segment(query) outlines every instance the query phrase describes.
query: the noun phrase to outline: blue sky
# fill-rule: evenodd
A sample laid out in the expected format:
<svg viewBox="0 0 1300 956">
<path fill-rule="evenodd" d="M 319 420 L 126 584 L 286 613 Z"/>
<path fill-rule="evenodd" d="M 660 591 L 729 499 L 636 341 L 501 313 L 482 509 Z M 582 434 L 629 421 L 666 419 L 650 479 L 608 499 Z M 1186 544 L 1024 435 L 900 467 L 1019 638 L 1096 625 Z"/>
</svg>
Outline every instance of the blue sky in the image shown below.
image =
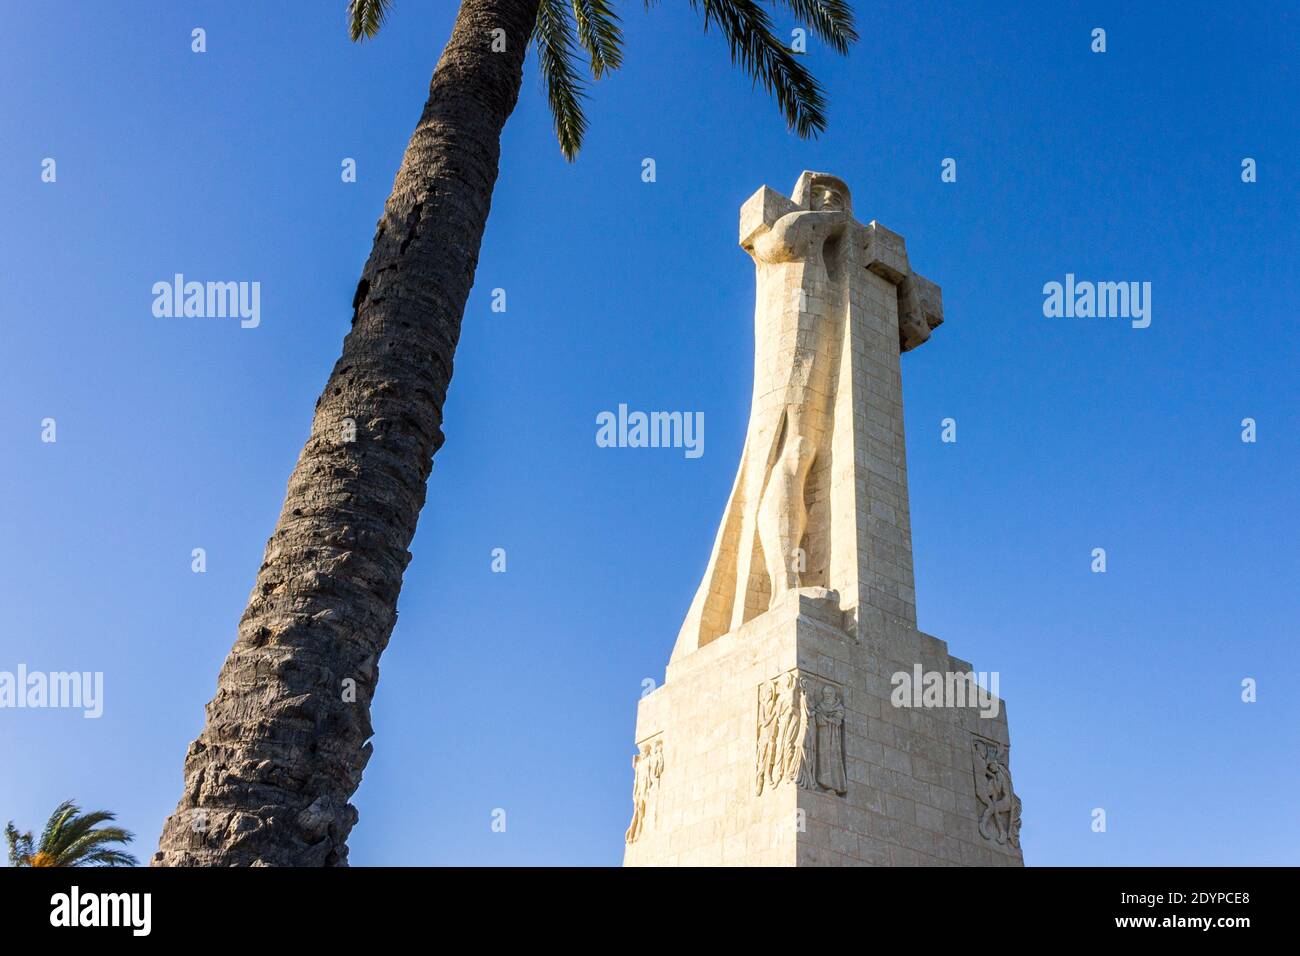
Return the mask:
<svg viewBox="0 0 1300 956">
<path fill-rule="evenodd" d="M 1300 861 L 1300 705 L 1297 701 L 1297 297 L 1297 14 L 1293 5 L 972 4 L 857 5 L 861 42 L 843 59 L 811 44 L 809 61 L 828 88 L 831 129 L 818 142 L 798 142 L 683 3 L 625 4 L 626 65 L 591 90 L 589 139 L 576 165 L 560 158 L 531 56 L 519 105 L 504 134 L 502 167 L 447 404 L 446 444 L 438 455 L 375 705 L 375 753 L 355 801 L 362 816 L 350 842 L 354 864 L 618 864 L 629 811 L 634 712 L 644 678 L 659 680 L 715 533 L 743 439 L 751 380 L 753 272 L 735 237 L 738 206 L 762 183 L 787 194 L 801 169 L 832 170 L 850 183 L 856 214 L 904 234 L 914 267 L 943 286 L 947 322 L 903 363 L 919 624 L 981 670 L 1000 671 L 1028 864 L 1294 864 Z M 53 3 L 0 38 L 0 438 L 1 669 L 104 671 L 105 715 L 96 721 L 67 710 L 0 710 L 0 818 L 36 828 L 63 797 L 118 811 L 146 859 L 180 793 L 182 754 L 199 729 L 322 386 L 346 332 L 357 276 L 453 15 L 453 4 L 401 0 L 377 42 L 350 45 L 341 1 L 268 3 L 255 18 L 227 3 Z M 151 287 L 174 274 L 261 282 L 262 325 L 153 317 Z M 1042 315 L 1042 285 L 1065 277 L 1152 282 L 1152 325 Z M 705 453 L 596 447 L 595 414 L 618 407 L 705 412 Z M 208 53 L 190 52 L 192 27 L 207 29 Z M 1108 551 L 1107 574 L 1089 572 L 1092 548 Z M 942 418 L 958 420 L 957 444 L 940 442 Z M 1107 53 L 1089 52 L 1092 28 L 1107 29 Z M 340 182 L 342 158 L 357 159 L 358 182 Z M 57 159 L 57 183 L 40 182 L 42 158 Z M 1242 158 L 1257 159 L 1258 183 L 1241 182 Z M 1258 442 L 1240 441 L 1242 418 L 1258 420 Z M 57 444 L 40 442 L 43 418 L 57 419 Z M 207 549 L 208 573 L 190 572 L 194 547 Z M 1239 700 L 1244 677 L 1258 680 L 1258 702 Z M 1092 808 L 1107 809 L 1108 832 L 1091 832 Z M 940 182 L 943 158 L 957 159 L 957 183 Z M 495 547 L 507 549 L 508 573 L 490 572 Z M 641 182 L 642 158 L 656 159 L 657 183 Z M 493 808 L 507 810 L 507 832 L 491 832 Z M 490 311 L 496 287 L 507 289 L 507 313 Z"/>
</svg>

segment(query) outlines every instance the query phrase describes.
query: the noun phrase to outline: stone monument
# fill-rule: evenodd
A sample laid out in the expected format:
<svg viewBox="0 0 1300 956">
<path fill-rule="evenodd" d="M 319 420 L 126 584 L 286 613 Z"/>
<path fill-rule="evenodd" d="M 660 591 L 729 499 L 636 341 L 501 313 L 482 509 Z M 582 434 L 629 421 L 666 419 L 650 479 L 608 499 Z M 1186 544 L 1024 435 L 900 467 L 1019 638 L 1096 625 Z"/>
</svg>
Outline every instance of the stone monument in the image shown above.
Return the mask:
<svg viewBox="0 0 1300 956">
<path fill-rule="evenodd" d="M 917 630 L 904 440 L 900 355 L 924 343 L 943 319 L 940 287 L 912 271 L 902 237 L 877 223 L 854 220 L 848 186 L 834 175 L 804 171 L 789 198 L 763 186 L 741 207 L 739 239 L 756 267 L 754 387 L 749 425 L 738 471 L 706 569 L 676 642 L 663 685 L 639 701 L 631 821 L 626 834 L 625 865 L 1020 865 L 1020 802 L 1012 786 L 1006 714 L 999 699 L 977 684 L 970 665 L 948 654 L 946 643 Z"/>
</svg>

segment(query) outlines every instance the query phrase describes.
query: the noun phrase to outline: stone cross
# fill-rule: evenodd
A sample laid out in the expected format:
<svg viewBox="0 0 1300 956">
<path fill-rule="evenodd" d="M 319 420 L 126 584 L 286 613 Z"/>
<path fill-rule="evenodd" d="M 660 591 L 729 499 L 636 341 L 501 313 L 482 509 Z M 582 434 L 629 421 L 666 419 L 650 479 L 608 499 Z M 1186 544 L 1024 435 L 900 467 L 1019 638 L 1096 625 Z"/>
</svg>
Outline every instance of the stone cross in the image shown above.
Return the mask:
<svg viewBox="0 0 1300 956">
<path fill-rule="evenodd" d="M 704 576 L 677 639 L 673 660 L 699 649 L 769 609 L 788 591 L 813 588 L 836 592 L 852 633 L 889 620 L 916 627 L 899 356 L 925 342 L 943 319 L 940 287 L 911 270 L 903 238 L 874 221 L 864 225 L 853 218 L 850 192 L 842 180 L 829 174 L 805 171 L 788 199 L 764 185 L 742 205 L 739 243 L 754 260 L 756 271 L 754 386 L 749 425 L 739 468 Z"/>
</svg>

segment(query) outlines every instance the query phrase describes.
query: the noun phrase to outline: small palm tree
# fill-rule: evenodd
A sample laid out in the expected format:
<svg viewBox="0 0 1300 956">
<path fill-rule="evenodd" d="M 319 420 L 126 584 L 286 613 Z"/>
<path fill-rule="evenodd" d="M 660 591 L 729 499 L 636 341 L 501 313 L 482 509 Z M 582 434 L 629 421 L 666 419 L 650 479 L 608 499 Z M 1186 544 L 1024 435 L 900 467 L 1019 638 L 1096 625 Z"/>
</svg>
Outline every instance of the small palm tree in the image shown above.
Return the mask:
<svg viewBox="0 0 1300 956">
<path fill-rule="evenodd" d="M 19 833 L 11 820 L 5 829 L 10 865 L 16 867 L 135 866 L 139 864 L 135 857 L 121 850 L 109 848 L 111 844 L 129 844 L 134 838 L 130 832 L 115 826 L 99 826 L 115 819 L 115 814 L 103 810 L 83 814 L 75 803 L 70 800 L 60 804 L 50 816 L 38 842 L 34 841 L 32 832 Z"/>
<path fill-rule="evenodd" d="M 378 680 L 378 662 L 396 623 L 396 605 L 435 452 L 443 443 L 443 406 L 497 175 L 502 130 L 519 97 L 526 50 L 535 49 L 561 152 L 574 160 L 586 130 L 578 47 L 583 49 L 595 79 L 620 66 L 623 33 L 609 0 L 461 0 L 451 35 L 434 70 L 426 103 L 398 171 L 351 304 L 351 330 L 316 408 L 310 437 L 289 480 L 286 498 L 200 735 L 186 754 L 184 795 L 163 830 L 154 865 L 346 865 L 348 835 L 358 815 L 349 802 L 372 752 L 370 707 Z M 687 0 L 709 29 L 720 31 L 734 63 L 773 97 L 789 128 L 800 137 L 814 136 L 827 126 L 822 87 L 776 33 L 769 8 L 786 11 L 839 54 L 857 39 L 849 0 Z M 376 36 L 391 5 L 390 0 L 349 0 L 350 35 L 355 42 Z"/>
</svg>

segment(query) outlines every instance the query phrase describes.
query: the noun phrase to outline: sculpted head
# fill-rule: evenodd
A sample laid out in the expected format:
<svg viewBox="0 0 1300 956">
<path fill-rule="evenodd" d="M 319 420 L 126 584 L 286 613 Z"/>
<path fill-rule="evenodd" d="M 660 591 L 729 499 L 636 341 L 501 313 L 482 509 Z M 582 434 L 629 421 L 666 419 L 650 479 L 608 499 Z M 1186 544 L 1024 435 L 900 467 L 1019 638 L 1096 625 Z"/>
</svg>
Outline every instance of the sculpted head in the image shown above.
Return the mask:
<svg viewBox="0 0 1300 956">
<path fill-rule="evenodd" d="M 852 213 L 851 195 L 846 183 L 838 177 L 827 173 L 806 171 L 801 174 L 793 192 L 792 201 L 801 209 L 816 211 L 830 211 Z"/>
<path fill-rule="evenodd" d="M 843 195 L 835 187 L 828 185 L 818 185 L 813 188 L 812 204 L 813 210 L 826 211 L 845 211 L 846 202 Z"/>
<path fill-rule="evenodd" d="M 821 697 L 824 704 L 833 704 L 836 700 L 834 689 L 828 685 L 823 685 L 821 692 Z"/>
</svg>

